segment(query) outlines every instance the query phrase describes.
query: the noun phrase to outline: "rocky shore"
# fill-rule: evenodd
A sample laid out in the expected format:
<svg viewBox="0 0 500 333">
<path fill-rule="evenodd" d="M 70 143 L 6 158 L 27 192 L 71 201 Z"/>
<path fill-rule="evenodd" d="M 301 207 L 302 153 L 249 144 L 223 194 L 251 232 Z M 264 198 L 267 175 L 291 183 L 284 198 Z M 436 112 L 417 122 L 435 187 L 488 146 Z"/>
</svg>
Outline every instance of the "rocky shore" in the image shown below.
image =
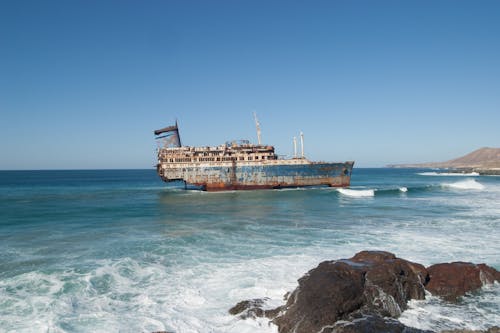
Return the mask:
<svg viewBox="0 0 500 333">
<path fill-rule="evenodd" d="M 478 167 L 474 168 L 460 168 L 449 170 L 450 172 L 461 173 L 477 173 L 480 175 L 487 175 L 491 176 L 493 175 L 495 176 L 500 175 L 500 168 L 481 168 Z"/>
<path fill-rule="evenodd" d="M 407 307 L 407 302 L 412 299 L 425 299 L 425 290 L 450 302 L 455 302 L 467 293 L 480 289 L 484 285 L 500 281 L 500 272 L 486 265 L 461 262 L 446 263 L 433 265 L 427 268 L 420 264 L 398 258 L 392 253 L 380 251 L 362 251 L 351 258 L 322 262 L 298 280 L 299 286 L 293 291 L 285 296 L 286 304 L 274 309 L 263 309 L 264 299 L 245 300 L 235 305 L 229 312 L 242 318 L 266 317 L 277 326 L 280 333 L 352 333 L 365 332 L 412 333 L 433 332 L 408 327 L 396 320 Z M 488 333 L 500 333 L 498 326 L 488 329 Z M 460 330 L 456 332 L 468 332 Z"/>
</svg>

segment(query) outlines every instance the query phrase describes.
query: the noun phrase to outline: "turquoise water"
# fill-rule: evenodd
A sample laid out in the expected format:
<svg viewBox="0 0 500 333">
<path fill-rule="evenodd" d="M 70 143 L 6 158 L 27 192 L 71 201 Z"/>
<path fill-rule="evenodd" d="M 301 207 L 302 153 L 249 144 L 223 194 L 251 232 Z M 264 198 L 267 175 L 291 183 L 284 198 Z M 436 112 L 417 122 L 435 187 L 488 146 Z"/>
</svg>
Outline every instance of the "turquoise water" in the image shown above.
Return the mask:
<svg viewBox="0 0 500 333">
<path fill-rule="evenodd" d="M 376 249 L 390 251 L 401 257 L 428 265 L 439 262 L 461 261 L 484 262 L 500 270 L 500 178 L 474 175 L 452 176 L 435 171 L 395 169 L 362 169 L 354 168 L 351 189 L 346 191 L 326 188 L 211 193 L 182 190 L 178 184 L 168 186 L 160 181 L 153 170 L 43 171 L 0 171 L 0 332 L 149 332 L 163 330 L 177 332 L 277 332 L 276 327 L 268 325 L 266 320 L 241 320 L 226 313 L 230 307 L 243 299 L 268 297 L 268 307 L 283 304 L 283 294 L 297 287 L 297 279 L 321 261 L 349 257 L 361 250 Z M 447 304 L 434 297 L 412 303 L 401 319 L 407 325 L 428 329 L 468 328 L 479 329 L 500 324 L 500 286 L 496 284 L 467 297 L 458 305 Z"/>
</svg>

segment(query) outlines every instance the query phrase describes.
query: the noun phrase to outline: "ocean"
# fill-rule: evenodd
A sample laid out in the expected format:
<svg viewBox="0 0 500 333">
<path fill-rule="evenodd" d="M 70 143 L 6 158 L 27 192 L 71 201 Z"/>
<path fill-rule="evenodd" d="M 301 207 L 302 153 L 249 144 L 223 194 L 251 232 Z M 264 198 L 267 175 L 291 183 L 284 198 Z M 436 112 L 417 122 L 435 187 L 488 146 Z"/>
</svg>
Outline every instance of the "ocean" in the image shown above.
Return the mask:
<svg viewBox="0 0 500 333">
<path fill-rule="evenodd" d="M 316 188 L 209 193 L 183 190 L 181 184 L 164 184 L 153 170 L 11 171 L 0 171 L 0 332 L 150 332 L 163 330 L 177 333 L 278 332 L 266 319 L 240 319 L 228 313 L 228 309 L 241 300 L 266 297 L 268 308 L 284 304 L 283 295 L 297 286 L 297 279 L 324 260 L 347 258 L 362 250 L 383 250 L 395 253 L 398 257 L 428 265 L 441 262 L 462 261 L 483 262 L 500 270 L 500 177 L 449 174 L 434 170 L 354 168 L 350 189 Z M 497 283 L 465 297 L 457 304 L 448 304 L 428 294 L 426 301 L 412 301 L 400 320 L 407 325 L 423 329 L 441 330 L 458 328 L 483 329 L 500 324 L 500 285 Z"/>
</svg>

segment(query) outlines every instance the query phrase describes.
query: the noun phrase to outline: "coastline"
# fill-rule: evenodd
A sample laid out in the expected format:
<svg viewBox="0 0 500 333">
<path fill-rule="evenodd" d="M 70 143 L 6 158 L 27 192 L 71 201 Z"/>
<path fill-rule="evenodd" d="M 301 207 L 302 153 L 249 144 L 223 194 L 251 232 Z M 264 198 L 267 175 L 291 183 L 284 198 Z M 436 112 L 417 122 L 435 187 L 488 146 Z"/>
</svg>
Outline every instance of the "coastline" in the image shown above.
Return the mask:
<svg viewBox="0 0 500 333">
<path fill-rule="evenodd" d="M 427 169 L 440 170 L 445 171 L 450 173 L 465 174 L 476 173 L 482 176 L 500 176 L 500 168 L 473 167 L 441 167 L 422 165 L 388 165 L 385 167 L 393 169 Z"/>
<path fill-rule="evenodd" d="M 477 168 L 473 167 L 471 168 L 458 168 L 451 170 L 451 172 L 464 173 L 468 173 L 472 172 L 477 173 L 480 175 L 495 176 L 500 176 L 500 168 L 483 168 L 479 167 Z"/>
</svg>

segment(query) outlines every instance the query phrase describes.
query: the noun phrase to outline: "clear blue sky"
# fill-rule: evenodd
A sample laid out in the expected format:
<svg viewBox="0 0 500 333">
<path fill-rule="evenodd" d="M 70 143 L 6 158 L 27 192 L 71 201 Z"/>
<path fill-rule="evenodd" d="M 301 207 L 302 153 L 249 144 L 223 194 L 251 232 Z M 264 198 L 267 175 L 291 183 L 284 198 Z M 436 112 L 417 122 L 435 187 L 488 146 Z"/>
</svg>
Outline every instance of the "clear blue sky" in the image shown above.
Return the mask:
<svg viewBox="0 0 500 333">
<path fill-rule="evenodd" d="M 333 161 L 354 159 L 360 167 L 381 166 L 390 163 L 440 161 L 458 157 L 483 146 L 500 147 L 500 1 L 334 1 L 66 1 L 3 1 L 0 6 L 0 169 L 149 168 L 156 162 L 153 130 L 172 124 L 178 119 L 183 143 L 187 145 L 216 145 L 231 139 L 247 138 L 256 141 L 252 112 L 256 112 L 261 123 L 263 142 L 275 145 L 280 154 L 292 154 L 292 136 L 304 131 L 306 155 L 310 158 Z"/>
</svg>

